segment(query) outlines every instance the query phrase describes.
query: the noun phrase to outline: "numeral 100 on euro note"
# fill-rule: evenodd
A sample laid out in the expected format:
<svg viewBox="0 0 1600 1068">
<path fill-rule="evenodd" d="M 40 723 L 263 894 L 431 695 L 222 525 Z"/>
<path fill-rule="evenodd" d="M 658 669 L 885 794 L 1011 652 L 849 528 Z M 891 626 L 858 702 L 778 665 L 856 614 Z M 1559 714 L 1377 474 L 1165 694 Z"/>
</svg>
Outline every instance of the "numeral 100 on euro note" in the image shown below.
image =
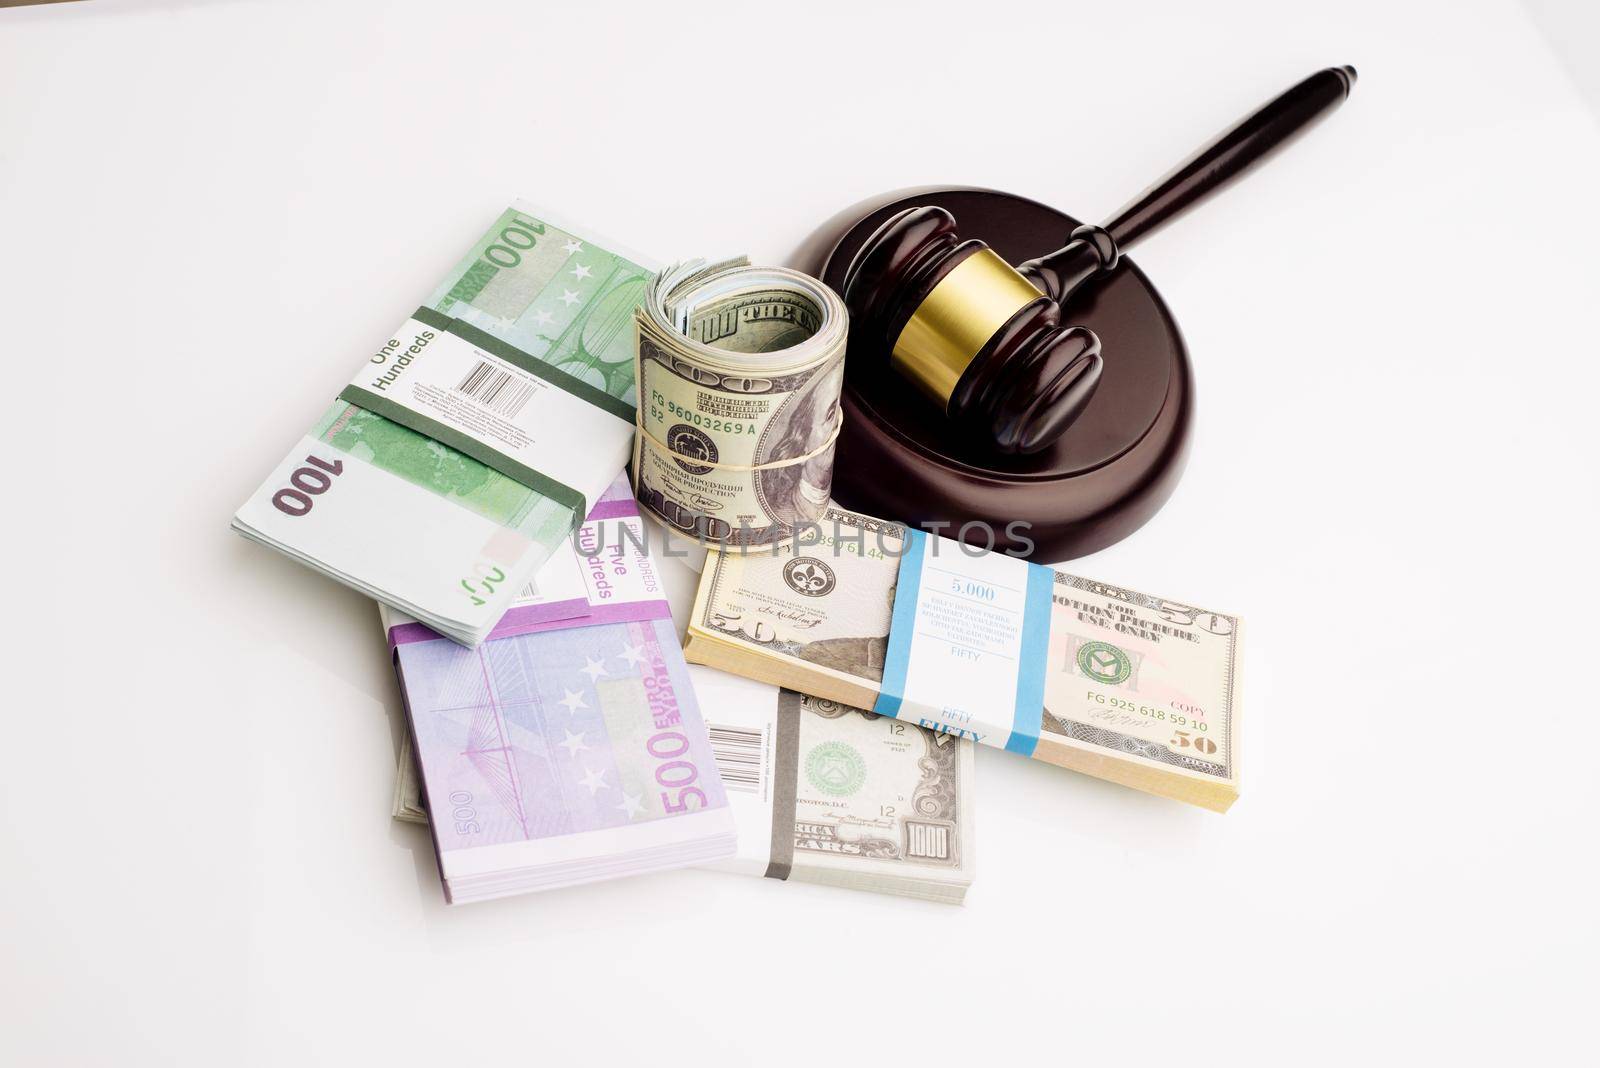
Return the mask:
<svg viewBox="0 0 1600 1068">
<path fill-rule="evenodd" d="M 307 515 L 312 510 L 314 497 L 326 492 L 332 485 L 332 479 L 343 472 L 343 460 L 326 461 L 314 455 L 307 455 L 306 466 L 298 467 L 290 476 L 290 486 L 278 490 L 272 497 L 272 504 L 281 512 L 292 517 Z"/>
</svg>

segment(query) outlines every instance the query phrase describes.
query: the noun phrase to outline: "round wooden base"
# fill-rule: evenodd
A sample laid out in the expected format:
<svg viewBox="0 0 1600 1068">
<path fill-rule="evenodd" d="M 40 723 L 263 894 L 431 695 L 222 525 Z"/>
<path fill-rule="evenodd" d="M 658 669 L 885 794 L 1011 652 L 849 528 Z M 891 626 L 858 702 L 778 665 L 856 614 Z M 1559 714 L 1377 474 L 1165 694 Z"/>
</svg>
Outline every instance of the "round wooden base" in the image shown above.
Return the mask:
<svg viewBox="0 0 1600 1068">
<path fill-rule="evenodd" d="M 1145 275 L 1126 259 L 1106 277 L 1089 283 L 1073 298 L 1064 321 L 1091 327 L 1102 339 L 1105 364 L 1100 385 L 1084 411 L 1055 446 L 1033 456 L 1004 456 L 954 431 L 938 409 L 887 367 L 886 352 L 865 351 L 852 333 L 842 400 L 844 421 L 837 452 L 832 495 L 846 508 L 931 529 L 968 542 L 1054 561 L 1085 555 L 1124 538 L 1150 518 L 1169 497 L 1182 471 L 1189 438 L 1193 389 L 1187 353 L 1175 321 Z M 931 187 L 888 194 L 849 208 L 819 229 L 794 256 L 794 265 L 842 291 L 845 271 L 859 246 L 887 217 L 907 207 L 932 203 L 953 212 L 963 238 L 979 237 L 1012 264 L 1058 249 L 1079 221 L 1037 202 L 995 190 Z"/>
</svg>

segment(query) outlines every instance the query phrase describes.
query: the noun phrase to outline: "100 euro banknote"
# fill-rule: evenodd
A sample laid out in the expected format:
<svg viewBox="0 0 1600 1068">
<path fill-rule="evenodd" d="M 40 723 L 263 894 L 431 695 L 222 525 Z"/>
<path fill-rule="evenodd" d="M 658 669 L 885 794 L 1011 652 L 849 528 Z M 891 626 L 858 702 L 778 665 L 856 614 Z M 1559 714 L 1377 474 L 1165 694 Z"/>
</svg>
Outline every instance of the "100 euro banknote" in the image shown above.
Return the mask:
<svg viewBox="0 0 1600 1068">
<path fill-rule="evenodd" d="M 522 587 L 627 462 L 635 400 L 631 321 L 650 272 L 647 262 L 519 204 L 503 212 L 416 312 L 377 347 L 322 416 L 237 513 L 235 529 L 429 624 L 441 633 L 469 645 L 483 639 Z"/>
</svg>

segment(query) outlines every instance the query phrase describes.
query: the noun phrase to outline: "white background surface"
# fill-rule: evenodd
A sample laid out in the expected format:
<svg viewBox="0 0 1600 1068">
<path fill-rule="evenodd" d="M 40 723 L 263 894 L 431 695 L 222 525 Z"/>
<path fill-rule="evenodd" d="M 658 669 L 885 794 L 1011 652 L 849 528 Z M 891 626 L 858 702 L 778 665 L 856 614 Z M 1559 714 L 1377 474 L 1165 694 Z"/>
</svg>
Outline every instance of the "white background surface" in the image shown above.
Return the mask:
<svg viewBox="0 0 1600 1068">
<path fill-rule="evenodd" d="M 1595 445 L 1600 143 L 1594 116 L 1534 21 L 1512 4 L 802 5 L 695 12 L 680 4 L 97 2 L 0 12 L 0 298 L 7 453 L 5 670 L 0 738 L 0 1062 L 129 1064 L 1006 1063 L 1015 1056 L 1194 1064 L 1406 1058 L 1577 1060 L 1596 992 Z M 423 831 L 389 821 L 397 699 L 370 603 L 228 533 L 227 519 L 359 363 L 505 203 L 521 193 L 664 258 L 737 251 L 781 261 L 819 220 L 881 189 L 943 181 L 1000 186 L 1100 218 L 1214 132 L 1317 67 L 1354 63 L 1361 83 L 1342 111 L 1257 175 L 1138 249 L 1189 340 L 1199 384 L 1198 425 L 1187 476 L 1169 505 L 1133 538 L 1074 566 L 1083 573 L 1245 616 L 1243 798 L 1224 818 L 990 751 L 981 752 L 980 875 L 964 909 L 693 871 L 448 910 Z"/>
</svg>

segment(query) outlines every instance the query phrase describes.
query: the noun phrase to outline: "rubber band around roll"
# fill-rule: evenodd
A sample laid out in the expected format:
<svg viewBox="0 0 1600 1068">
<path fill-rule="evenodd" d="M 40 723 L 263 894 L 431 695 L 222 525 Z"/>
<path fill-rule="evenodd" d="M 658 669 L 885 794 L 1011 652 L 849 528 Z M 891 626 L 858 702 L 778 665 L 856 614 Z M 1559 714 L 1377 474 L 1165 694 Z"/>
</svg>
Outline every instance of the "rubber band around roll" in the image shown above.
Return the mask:
<svg viewBox="0 0 1600 1068">
<path fill-rule="evenodd" d="M 724 463 L 678 452 L 646 430 L 639 422 L 635 422 L 636 429 L 641 436 L 661 451 L 683 463 L 732 471 L 760 471 L 782 468 L 806 462 L 826 452 L 833 447 L 842 429 L 843 415 L 842 410 L 837 416 L 833 430 L 821 445 L 800 456 L 754 465 Z"/>
</svg>

